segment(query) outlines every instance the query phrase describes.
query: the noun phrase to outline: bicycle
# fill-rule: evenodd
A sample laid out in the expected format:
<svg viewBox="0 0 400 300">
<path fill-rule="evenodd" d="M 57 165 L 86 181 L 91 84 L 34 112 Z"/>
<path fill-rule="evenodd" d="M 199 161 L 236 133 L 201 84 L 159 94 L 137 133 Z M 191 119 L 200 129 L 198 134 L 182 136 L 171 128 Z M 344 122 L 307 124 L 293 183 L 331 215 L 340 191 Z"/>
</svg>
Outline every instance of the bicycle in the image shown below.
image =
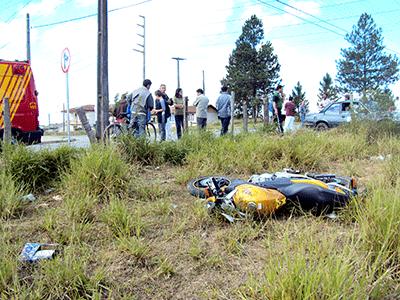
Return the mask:
<svg viewBox="0 0 400 300">
<path fill-rule="evenodd" d="M 118 119 L 114 118 L 112 122 L 107 126 L 104 132 L 104 140 L 107 142 L 113 142 L 120 136 L 125 134 L 129 134 L 133 135 L 134 127 L 130 126 L 130 120 L 125 113 L 122 119 Z M 151 119 L 146 123 L 145 130 L 146 136 L 148 140 L 153 141 L 157 141 L 157 135 L 156 128 Z"/>
</svg>

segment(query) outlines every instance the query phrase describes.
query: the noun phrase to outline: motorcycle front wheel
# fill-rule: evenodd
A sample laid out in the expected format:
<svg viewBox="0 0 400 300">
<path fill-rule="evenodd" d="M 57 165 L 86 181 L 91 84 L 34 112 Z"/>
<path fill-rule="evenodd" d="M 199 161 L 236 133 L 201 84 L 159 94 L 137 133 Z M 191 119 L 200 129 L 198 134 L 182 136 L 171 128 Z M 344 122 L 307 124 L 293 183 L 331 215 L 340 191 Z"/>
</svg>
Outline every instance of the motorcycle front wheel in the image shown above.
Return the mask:
<svg viewBox="0 0 400 300">
<path fill-rule="evenodd" d="M 228 186 L 231 184 L 231 180 L 226 177 L 220 176 L 203 176 L 196 178 L 189 181 L 187 185 L 187 188 L 191 195 L 196 197 L 205 199 L 207 197 L 205 191 L 206 188 L 208 188 L 208 184 L 207 184 L 211 179 L 213 177 L 215 178 L 220 188 L 223 188 Z"/>
</svg>

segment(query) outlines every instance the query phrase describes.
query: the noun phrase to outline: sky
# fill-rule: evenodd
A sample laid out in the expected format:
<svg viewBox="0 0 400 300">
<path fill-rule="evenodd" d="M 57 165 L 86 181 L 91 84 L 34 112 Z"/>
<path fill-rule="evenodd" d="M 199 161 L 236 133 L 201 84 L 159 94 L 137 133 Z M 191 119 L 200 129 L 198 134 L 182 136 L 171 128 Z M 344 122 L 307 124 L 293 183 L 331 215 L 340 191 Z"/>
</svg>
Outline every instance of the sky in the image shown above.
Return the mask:
<svg viewBox="0 0 400 300">
<path fill-rule="evenodd" d="M 236 0 L 108 0 L 109 90 L 110 104 L 114 101 L 115 96 L 138 88 L 143 80 L 143 56 L 132 49 L 140 49 L 142 28 L 138 26 L 142 21 L 139 15 L 145 16 L 146 28 L 146 77 L 152 80 L 152 93 L 163 83 L 167 85 L 167 94 L 173 97 L 177 84 L 177 63 L 172 57 L 186 58 L 180 64 L 180 84 L 190 103 L 196 99 L 196 89 L 203 87 L 203 70 L 205 81 L 205 90 L 211 104 L 215 103 L 220 90 L 220 81 L 226 74 L 226 66 L 244 22 L 254 14 L 263 21 L 266 41 L 271 41 L 281 66 L 280 74 L 285 91 L 288 95 L 299 80 L 313 109 L 316 105 L 319 84 L 326 72 L 336 78 L 336 61 L 341 58 L 340 50 L 350 46 L 344 39 L 345 34 L 350 32 L 363 12 L 371 14 L 377 26 L 382 28 L 386 53 L 400 56 L 400 0 L 314 0 L 310 1 Z M 97 84 L 97 0 L 0 0 L 0 59 L 13 60 L 26 60 L 26 14 L 30 13 L 31 29 L 31 64 L 39 96 L 40 124 L 61 122 L 63 104 L 66 105 L 66 76 L 61 69 L 61 52 L 67 46 L 71 54 L 71 63 L 69 74 L 70 108 L 88 104 L 96 104 Z M 400 96 L 400 82 L 391 86 L 395 96 Z"/>
</svg>

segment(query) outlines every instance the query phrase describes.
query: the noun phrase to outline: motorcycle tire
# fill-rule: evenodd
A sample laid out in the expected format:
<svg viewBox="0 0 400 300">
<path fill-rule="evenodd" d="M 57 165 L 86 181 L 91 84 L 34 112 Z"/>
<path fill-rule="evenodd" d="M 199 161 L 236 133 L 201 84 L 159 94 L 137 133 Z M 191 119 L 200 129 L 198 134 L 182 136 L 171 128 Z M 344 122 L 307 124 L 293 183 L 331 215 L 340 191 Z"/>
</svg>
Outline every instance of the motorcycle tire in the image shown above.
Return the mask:
<svg viewBox="0 0 400 300">
<path fill-rule="evenodd" d="M 205 190 L 208 186 L 206 182 L 212 177 L 214 177 L 217 181 L 219 183 L 219 187 L 221 188 L 229 186 L 231 184 L 231 180 L 229 178 L 221 176 L 202 176 L 197 178 L 196 178 L 189 181 L 187 185 L 187 188 L 191 195 L 196 197 L 205 199 L 206 195 Z"/>
</svg>

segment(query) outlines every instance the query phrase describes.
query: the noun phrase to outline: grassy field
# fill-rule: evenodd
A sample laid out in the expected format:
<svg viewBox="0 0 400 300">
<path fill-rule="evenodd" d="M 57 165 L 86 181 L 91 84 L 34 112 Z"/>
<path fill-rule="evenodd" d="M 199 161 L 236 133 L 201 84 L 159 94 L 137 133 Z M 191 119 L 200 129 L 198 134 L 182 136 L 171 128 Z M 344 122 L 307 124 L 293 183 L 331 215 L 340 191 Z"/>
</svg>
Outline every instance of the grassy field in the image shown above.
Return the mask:
<svg viewBox="0 0 400 300">
<path fill-rule="evenodd" d="M 349 126 L 321 133 L 305 130 L 282 138 L 267 130 L 230 137 L 217 138 L 210 133 L 188 135 L 178 142 L 148 143 L 125 137 L 116 145 L 106 147 L 98 146 L 85 150 L 62 148 L 52 151 L 32 152 L 22 146 L 4 149 L 0 161 L 0 293 L 3 299 L 285 299 L 400 299 L 400 129 L 392 124 L 354 123 Z M 366 191 L 366 197 L 354 200 L 349 207 L 337 212 L 338 218 L 334 220 L 302 212 L 285 212 L 260 220 L 250 220 L 229 224 L 221 219 L 208 215 L 201 201 L 190 196 L 186 190 L 187 180 L 200 175 L 220 174 L 247 179 L 251 174 L 269 171 L 277 171 L 285 167 L 291 167 L 307 171 L 330 172 L 358 177 L 360 187 Z M 55 259 L 31 265 L 19 263 L 18 255 L 26 242 L 60 243 L 62 252 Z M 21 196 L 32 191 L 39 198 L 31 204 L 20 201 Z"/>
</svg>

